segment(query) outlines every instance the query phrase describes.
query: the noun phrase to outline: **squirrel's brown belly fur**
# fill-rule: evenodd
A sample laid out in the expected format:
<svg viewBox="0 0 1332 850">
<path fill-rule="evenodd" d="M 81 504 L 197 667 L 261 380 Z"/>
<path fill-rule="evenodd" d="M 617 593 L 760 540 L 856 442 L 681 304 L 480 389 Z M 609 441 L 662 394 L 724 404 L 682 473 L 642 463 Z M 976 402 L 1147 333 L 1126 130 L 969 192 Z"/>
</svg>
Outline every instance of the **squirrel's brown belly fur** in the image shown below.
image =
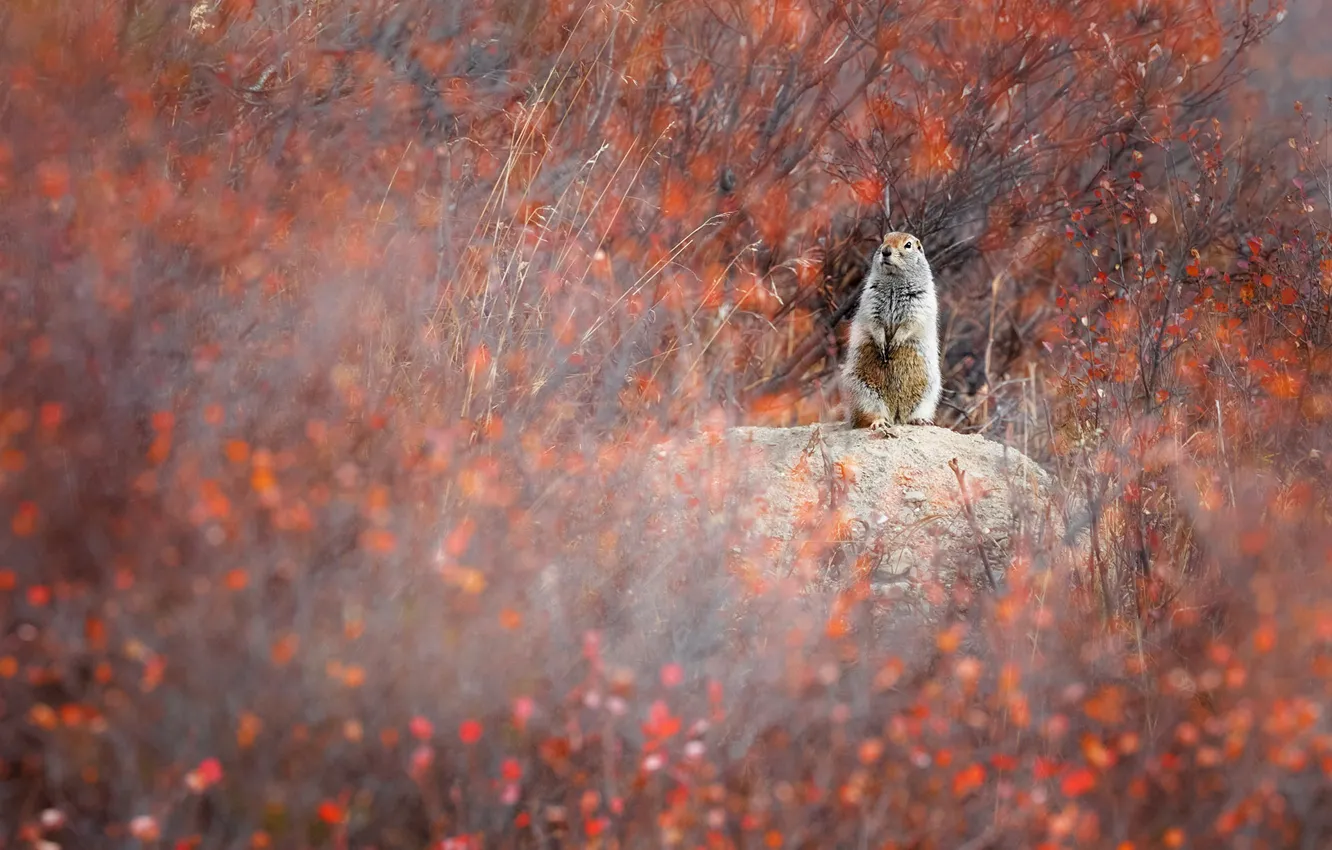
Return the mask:
<svg viewBox="0 0 1332 850">
<path fill-rule="evenodd" d="M 906 423 L 928 390 L 928 374 L 924 358 L 915 347 L 890 345 L 883 352 L 870 340 L 861 345 L 856 354 L 855 372 L 862 381 L 876 392 L 886 405 L 892 422 Z M 867 428 L 874 419 L 858 409 L 854 416 L 853 428 Z"/>
</svg>

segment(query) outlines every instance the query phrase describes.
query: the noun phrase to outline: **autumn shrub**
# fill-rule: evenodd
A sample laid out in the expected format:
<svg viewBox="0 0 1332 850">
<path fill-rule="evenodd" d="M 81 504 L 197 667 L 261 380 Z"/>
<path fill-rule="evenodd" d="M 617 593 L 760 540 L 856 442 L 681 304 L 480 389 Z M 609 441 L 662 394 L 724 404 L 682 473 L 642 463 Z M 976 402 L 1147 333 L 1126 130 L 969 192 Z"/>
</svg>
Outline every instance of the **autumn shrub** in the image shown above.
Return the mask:
<svg viewBox="0 0 1332 850">
<path fill-rule="evenodd" d="M 1311 106 L 1253 138 L 1235 130 L 1226 96 L 1282 11 L 1245 3 L 726 3 L 130 2 L 51 2 L 0 9 L 0 331 L 0 481 L 8 520 L 1 557 L 0 840 L 12 847 L 831 846 L 1321 846 L 1332 743 L 1324 713 L 1332 603 L 1326 584 L 1330 240 L 1324 111 Z M 1005 439 L 1045 461 L 1060 483 L 1040 521 L 1015 533 L 1000 590 L 960 580 L 938 625 L 872 628 L 863 562 L 811 591 L 825 548 L 787 577 L 742 544 L 750 493 L 701 457 L 673 493 L 652 492 L 654 457 L 683 433 L 831 418 L 839 319 L 853 303 L 858 246 L 891 221 L 925 238 L 945 294 L 949 424 Z"/>
</svg>

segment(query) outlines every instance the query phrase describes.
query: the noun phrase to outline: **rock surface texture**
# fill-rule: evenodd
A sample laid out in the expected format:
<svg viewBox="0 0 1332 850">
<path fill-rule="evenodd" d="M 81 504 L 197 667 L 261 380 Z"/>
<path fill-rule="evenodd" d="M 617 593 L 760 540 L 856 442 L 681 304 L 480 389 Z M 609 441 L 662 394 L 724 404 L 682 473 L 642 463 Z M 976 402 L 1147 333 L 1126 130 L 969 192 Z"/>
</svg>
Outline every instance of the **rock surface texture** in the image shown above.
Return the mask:
<svg viewBox="0 0 1332 850">
<path fill-rule="evenodd" d="M 948 600 L 961 570 L 978 586 L 1002 583 L 1013 534 L 1036 524 L 1051 478 L 1042 468 L 1015 449 L 980 437 L 931 426 L 900 426 L 883 436 L 833 423 L 789 428 L 741 427 L 700 435 L 659 450 L 657 457 L 670 471 L 671 486 L 711 508 L 716 520 L 739 530 L 728 539 L 737 565 L 813 584 L 846 584 L 866 576 L 874 596 L 893 609 L 903 606 L 929 616 Z"/>
</svg>

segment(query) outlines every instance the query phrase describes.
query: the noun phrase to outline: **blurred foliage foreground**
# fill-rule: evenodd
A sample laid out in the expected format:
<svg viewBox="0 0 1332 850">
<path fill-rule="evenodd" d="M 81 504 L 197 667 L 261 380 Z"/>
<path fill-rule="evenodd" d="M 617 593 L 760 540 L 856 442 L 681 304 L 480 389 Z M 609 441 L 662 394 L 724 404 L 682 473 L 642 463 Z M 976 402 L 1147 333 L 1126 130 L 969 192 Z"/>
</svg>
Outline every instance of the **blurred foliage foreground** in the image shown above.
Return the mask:
<svg viewBox="0 0 1332 850">
<path fill-rule="evenodd" d="M 1281 24 L 1281 6 L 1235 0 L 771 0 L 378 2 L 374 0 L 9 0 L 0 11 L 0 815 L 3 848 L 838 847 L 1324 847 L 1332 843 L 1332 598 L 1327 563 L 1332 290 L 1326 104 L 1272 104 L 1273 118 L 1247 122 L 1245 69 Z M 1057 511 L 1016 538 L 1000 587 L 956 586 L 957 614 L 933 631 L 874 641 L 843 620 L 866 600 L 856 579 L 813 590 L 733 555 L 726 492 L 699 486 L 684 504 L 710 523 L 663 529 L 642 497 L 641 465 L 653 445 L 684 428 L 805 422 L 833 416 L 835 363 L 864 242 L 883 229 L 886 192 L 894 224 L 924 238 L 944 292 L 948 425 L 1001 438 L 1046 463 L 1083 518 L 1070 530 Z M 1088 539 L 1076 560 L 1052 556 L 1066 532 Z"/>
</svg>

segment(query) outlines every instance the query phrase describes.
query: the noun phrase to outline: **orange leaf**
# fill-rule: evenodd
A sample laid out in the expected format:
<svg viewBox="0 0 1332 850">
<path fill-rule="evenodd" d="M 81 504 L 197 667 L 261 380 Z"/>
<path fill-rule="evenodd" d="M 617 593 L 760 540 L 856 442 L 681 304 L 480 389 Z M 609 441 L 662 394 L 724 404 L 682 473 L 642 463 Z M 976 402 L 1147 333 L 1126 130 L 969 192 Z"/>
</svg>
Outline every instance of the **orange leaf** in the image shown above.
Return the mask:
<svg viewBox="0 0 1332 850">
<path fill-rule="evenodd" d="M 100 618 L 89 614 L 85 619 L 85 636 L 89 644 L 93 649 L 100 650 L 104 649 L 106 642 L 106 629 L 105 622 Z"/>
<path fill-rule="evenodd" d="M 867 178 L 854 182 L 851 187 L 853 194 L 860 203 L 876 206 L 882 202 L 883 192 L 883 185 L 880 179 L 874 178 Z"/>
<path fill-rule="evenodd" d="M 299 647 L 299 639 L 294 635 L 288 634 L 277 640 L 272 646 L 271 655 L 273 663 L 279 666 L 284 666 L 292 660 Z"/>
<path fill-rule="evenodd" d="M 225 446 L 225 454 L 229 461 L 237 465 L 245 463 L 249 459 L 250 453 L 250 447 L 246 442 L 239 440 L 228 440 Z"/>
<path fill-rule="evenodd" d="M 884 750 L 884 746 L 881 740 L 876 738 L 871 738 L 861 742 L 858 749 L 858 757 L 861 763 L 865 765 L 869 765 L 875 763 L 881 757 Z"/>
<path fill-rule="evenodd" d="M 170 437 L 164 433 L 155 438 L 152 442 L 147 454 L 147 459 L 154 465 L 159 465 L 164 462 L 169 457 L 172 443 Z"/>
<path fill-rule="evenodd" d="M 1261 528 L 1248 531 L 1242 534 L 1239 541 L 1239 547 L 1241 552 L 1246 555 L 1260 555 L 1266 548 L 1269 541 L 1269 535 L 1266 529 Z"/>
<path fill-rule="evenodd" d="M 396 547 L 396 537 L 391 532 L 381 529 L 371 529 L 362 533 L 360 537 L 361 547 L 369 551 L 384 554 L 392 553 Z"/>
<path fill-rule="evenodd" d="M 1085 734 L 1082 740 L 1081 746 L 1084 756 L 1090 764 L 1100 769 L 1104 769 L 1114 764 L 1115 757 L 1095 735 Z"/>
<path fill-rule="evenodd" d="M 828 637 L 835 640 L 845 637 L 849 631 L 849 626 L 845 614 L 840 610 L 834 610 L 826 625 L 826 633 Z M 839 609 L 843 607 L 839 605 Z"/>
<path fill-rule="evenodd" d="M 276 481 L 271 469 L 261 466 L 255 468 L 251 476 L 251 485 L 254 491 L 261 494 L 267 493 L 275 489 L 276 485 Z"/>
<path fill-rule="evenodd" d="M 1302 387 L 1302 381 L 1298 376 L 1287 373 L 1266 376 L 1262 381 L 1263 388 L 1274 397 L 1290 399 L 1298 396 Z"/>
<path fill-rule="evenodd" d="M 49 706 L 43 703 L 38 703 L 31 708 L 28 715 L 30 720 L 36 725 L 49 731 L 55 729 L 58 724 L 58 720 L 56 712 Z"/>
<path fill-rule="evenodd" d="M 469 367 L 473 374 L 479 374 L 485 371 L 490 365 L 492 358 L 488 347 L 483 343 L 475 347 L 471 352 L 468 359 Z"/>
<path fill-rule="evenodd" d="M 984 767 L 978 763 L 973 763 L 962 770 L 954 776 L 953 785 L 953 792 L 955 796 L 960 797 L 981 786 L 984 782 L 986 774 Z"/>
<path fill-rule="evenodd" d="M 454 567 L 446 567 L 443 571 L 443 577 L 446 582 L 457 587 L 465 593 L 472 595 L 478 595 L 485 590 L 487 583 L 485 575 L 480 571 L 472 568 Z"/>
<path fill-rule="evenodd" d="M 964 630 L 964 627 L 958 624 L 954 624 L 939 634 L 936 641 L 938 647 L 944 654 L 950 654 L 956 651 L 960 645 Z"/>
<path fill-rule="evenodd" d="M 680 180 L 671 180 L 663 191 L 661 205 L 662 213 L 668 218 L 674 219 L 682 217 L 688 210 L 688 197 Z"/>
<path fill-rule="evenodd" d="M 1254 645 L 1256 650 L 1260 653 L 1268 653 L 1274 648 L 1277 637 L 1275 628 L 1272 622 L 1269 620 L 1262 623 L 1254 633 Z"/>
<path fill-rule="evenodd" d="M 1123 720 L 1123 693 L 1121 689 L 1115 686 L 1107 686 L 1098 691 L 1096 695 L 1086 701 L 1083 706 L 1085 714 L 1091 719 L 1108 726 L 1118 725 Z"/>
<path fill-rule="evenodd" d="M 11 521 L 11 528 L 16 537 L 29 537 L 35 532 L 39 516 L 39 511 L 36 505 L 28 500 L 20 504 Z"/>
<path fill-rule="evenodd" d="M 343 669 L 342 680 L 344 685 L 349 688 L 354 689 L 361 687 L 364 683 L 365 679 L 365 673 L 364 668 L 358 665 L 349 665 Z"/>
<path fill-rule="evenodd" d="M 238 746 L 243 749 L 251 748 L 262 728 L 262 720 L 256 715 L 247 711 L 240 715 L 236 736 Z"/>
</svg>

